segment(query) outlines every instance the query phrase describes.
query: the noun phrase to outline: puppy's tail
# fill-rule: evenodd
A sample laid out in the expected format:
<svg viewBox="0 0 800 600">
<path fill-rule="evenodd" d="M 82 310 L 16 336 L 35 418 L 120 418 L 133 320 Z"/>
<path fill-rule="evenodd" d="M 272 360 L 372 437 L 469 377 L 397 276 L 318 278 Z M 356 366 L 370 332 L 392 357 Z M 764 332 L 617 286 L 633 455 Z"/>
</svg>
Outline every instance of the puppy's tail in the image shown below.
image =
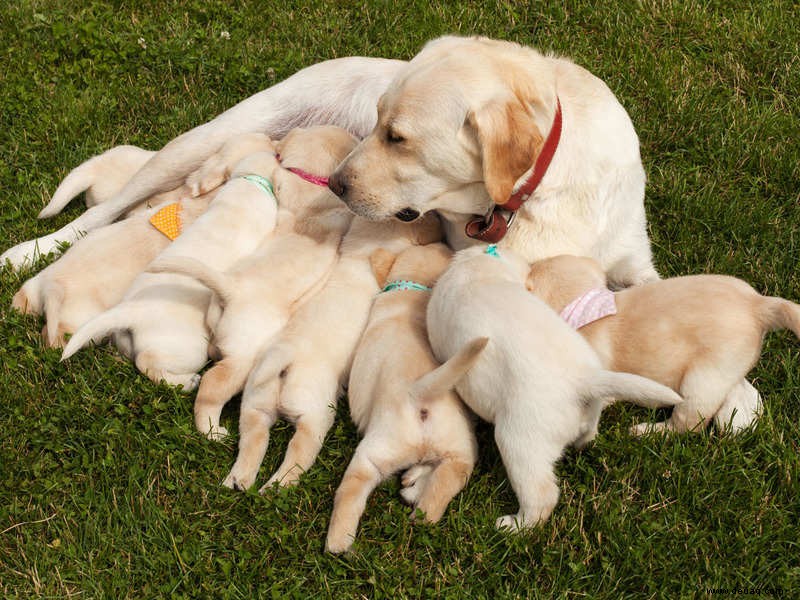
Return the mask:
<svg viewBox="0 0 800 600">
<path fill-rule="evenodd" d="M 266 352 L 258 359 L 255 366 L 251 372 L 246 383 L 246 389 L 255 386 L 260 386 L 272 379 L 279 377 L 282 372 L 290 366 L 294 359 L 294 351 L 289 344 L 279 343 L 268 348 Z"/>
<path fill-rule="evenodd" d="M 41 219 L 51 217 L 57 214 L 75 197 L 89 188 L 94 184 L 101 159 L 103 155 L 98 155 L 89 159 L 71 171 L 62 181 L 53 194 L 50 201 L 41 211 L 37 217 Z"/>
<path fill-rule="evenodd" d="M 128 303 L 121 303 L 92 319 L 80 327 L 70 338 L 63 351 L 61 361 L 68 359 L 89 342 L 98 343 L 113 332 L 134 328 L 138 322 L 143 322 L 152 317 L 152 310 L 147 307 L 143 307 Z"/>
<path fill-rule="evenodd" d="M 682 402 L 682 398 L 673 390 L 650 379 L 632 374 L 602 370 L 597 370 L 589 382 L 584 388 L 583 395 L 594 402 L 607 402 L 613 399 L 625 400 L 646 408 L 657 408 L 673 406 Z"/>
<path fill-rule="evenodd" d="M 44 306 L 44 310 L 47 326 L 47 342 L 49 347 L 53 348 L 60 344 L 58 338 L 60 310 L 64 299 L 64 288 L 59 284 L 55 282 L 47 286 Z"/>
<path fill-rule="evenodd" d="M 218 270 L 209 267 L 199 260 L 189 257 L 159 257 L 146 268 L 147 272 L 161 273 L 166 272 L 183 274 L 194 278 L 214 292 L 220 299 L 223 306 L 231 301 L 233 294 L 233 285 L 229 276 Z"/>
<path fill-rule="evenodd" d="M 453 389 L 461 379 L 474 365 L 482 353 L 489 341 L 489 337 L 481 337 L 473 340 L 460 349 L 457 353 L 440 366 L 420 378 L 412 385 L 411 392 L 412 396 L 424 402 L 432 401 Z"/>
<path fill-rule="evenodd" d="M 766 330 L 771 331 L 782 329 L 789 329 L 800 339 L 800 305 L 794 303 L 779 297 L 761 297 L 759 304 L 759 316 Z"/>
<path fill-rule="evenodd" d="M 39 301 L 38 294 L 31 295 L 29 292 L 27 282 L 16 292 L 12 299 L 12 308 L 23 314 L 30 314 L 39 315 L 42 311 L 42 307 Z"/>
</svg>

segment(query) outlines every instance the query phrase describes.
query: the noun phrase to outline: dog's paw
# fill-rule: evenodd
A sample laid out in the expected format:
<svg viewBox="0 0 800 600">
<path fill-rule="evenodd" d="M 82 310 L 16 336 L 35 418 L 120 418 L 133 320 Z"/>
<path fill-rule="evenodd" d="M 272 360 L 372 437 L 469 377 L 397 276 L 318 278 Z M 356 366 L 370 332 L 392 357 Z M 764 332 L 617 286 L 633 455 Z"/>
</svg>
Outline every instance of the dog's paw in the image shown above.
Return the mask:
<svg viewBox="0 0 800 600">
<path fill-rule="evenodd" d="M 646 435 L 663 432 L 664 428 L 664 423 L 643 422 L 632 426 L 629 431 L 632 436 L 640 437 Z"/>
<path fill-rule="evenodd" d="M 352 546 L 353 540 L 352 536 L 348 535 L 340 536 L 336 536 L 328 535 L 325 546 L 325 551 L 334 554 L 342 554 L 350 550 Z"/>
<path fill-rule="evenodd" d="M 13 270 L 17 270 L 24 266 L 33 264 L 38 257 L 46 254 L 56 248 L 55 244 L 50 247 L 46 244 L 40 245 L 38 240 L 30 240 L 19 244 L 5 251 L 0 257 L 0 268 L 6 266 L 8 262 Z"/>
<path fill-rule="evenodd" d="M 255 483 L 255 478 L 244 475 L 238 474 L 234 470 L 223 480 L 222 485 L 231 489 L 239 491 L 245 491 L 251 487 Z"/>
<path fill-rule="evenodd" d="M 216 156 L 212 156 L 203 163 L 200 168 L 190 174 L 186 180 L 186 184 L 189 189 L 192 196 L 195 197 L 205 194 L 215 189 L 226 182 L 229 177 L 229 174 L 225 163 Z"/>
<path fill-rule="evenodd" d="M 511 533 L 515 533 L 525 528 L 526 524 L 523 518 L 516 514 L 512 514 L 503 516 L 497 519 L 495 523 L 496 528 Z"/>
<path fill-rule="evenodd" d="M 206 433 L 206 437 L 210 440 L 215 441 L 220 441 L 227 437 L 229 432 L 225 427 L 221 426 L 217 426 L 212 428 Z"/>
<path fill-rule="evenodd" d="M 401 482 L 403 487 L 400 491 L 400 496 L 407 504 L 412 505 L 416 504 L 422 492 L 433 469 L 430 465 L 415 465 L 406 471 L 401 478 Z"/>
</svg>

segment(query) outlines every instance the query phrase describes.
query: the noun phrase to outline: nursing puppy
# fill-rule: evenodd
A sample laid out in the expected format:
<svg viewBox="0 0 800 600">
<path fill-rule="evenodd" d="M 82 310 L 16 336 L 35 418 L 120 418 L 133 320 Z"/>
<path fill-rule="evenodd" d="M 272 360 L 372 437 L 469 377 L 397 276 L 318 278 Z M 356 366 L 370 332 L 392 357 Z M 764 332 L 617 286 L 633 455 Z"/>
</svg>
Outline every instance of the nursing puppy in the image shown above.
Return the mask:
<svg viewBox="0 0 800 600">
<path fill-rule="evenodd" d="M 25 283 L 13 298 L 12 307 L 24 313 L 40 315 L 44 313 L 46 320 L 42 336 L 49 347 L 63 347 L 65 333 L 73 333 L 84 324 L 119 302 L 133 281 L 156 256 L 170 244 L 170 239 L 150 224 L 150 218 L 168 203 L 180 200 L 182 224 L 187 226 L 203 213 L 213 197 L 213 193 L 194 198 L 186 197 L 189 191 L 180 188 L 173 199 L 166 199 L 154 208 L 99 229 L 93 230 L 73 244 L 60 258 Z"/>
<path fill-rule="evenodd" d="M 192 391 L 199 382 L 198 370 L 206 363 L 208 355 L 208 332 L 204 324 L 211 294 L 208 289 L 190 277 L 168 273 L 144 273 L 137 276 L 121 303 L 87 323 L 76 332 L 65 347 L 62 360 L 67 359 L 89 341 L 98 342 L 111 333 L 115 333 L 115 343 L 122 352 L 133 359 L 138 369 L 156 382 L 163 380 L 170 384 L 183 386 L 185 391 Z M 274 195 L 259 181 L 245 178 L 270 173 L 276 168 L 273 143 L 266 136 L 262 136 L 263 151 L 240 160 L 234 169 L 233 178 L 221 188 L 207 210 L 169 246 L 159 256 L 166 258 L 190 256 L 220 271 L 227 270 L 243 257 L 252 253 L 276 226 L 277 206 Z"/>
<path fill-rule="evenodd" d="M 755 364 L 760 354 L 765 332 L 788 328 L 800 337 L 800 306 L 781 298 L 762 296 L 746 283 L 733 277 L 714 275 L 696 275 L 663 280 L 613 293 L 617 313 L 586 324 L 578 330 L 597 352 L 606 368 L 642 375 L 670 387 L 682 396 L 684 402 L 673 409 L 671 417 L 664 422 L 638 424 L 631 429 L 637 434 L 653 431 L 695 431 L 705 428 L 713 418 L 720 429 L 728 426 L 731 416 L 724 409 L 726 398 Z M 559 312 L 588 292 L 599 290 L 607 294 L 605 274 L 599 264 L 591 259 L 564 255 L 533 263 L 527 283 L 528 288 Z M 735 431 L 741 423 L 735 420 L 730 423 Z"/>
<path fill-rule="evenodd" d="M 296 431 L 289 443 L 283 463 L 260 491 L 276 483 L 282 486 L 294 485 L 316 459 L 324 439 L 334 420 L 337 397 L 347 380 L 354 351 L 366 324 L 373 298 L 379 290 L 368 259 L 378 247 L 397 254 L 411 245 L 427 244 L 441 239 L 440 225 L 434 214 L 409 226 L 395 221 L 374 223 L 355 217 L 340 247 L 340 257 L 324 287 L 295 313 L 286 327 L 259 360 L 245 384 L 240 411 L 240 431 L 239 450 L 235 464 L 223 483 L 228 487 L 244 490 L 253 485 L 268 445 L 270 428 L 281 416 L 293 422 Z"/>
<path fill-rule="evenodd" d="M 430 289 L 449 263 L 452 253 L 443 243 L 408 248 L 399 255 L 377 251 L 372 258 L 379 286 L 389 285 L 374 300 L 368 323 L 355 354 L 349 380 L 348 395 L 351 416 L 363 437 L 337 491 L 325 548 L 334 554 L 350 549 L 367 499 L 375 487 L 394 473 L 418 466 L 427 467 L 426 472 L 405 489 L 403 495 L 424 512 L 427 522 L 438 522 L 451 499 L 466 485 L 477 458 L 477 448 L 471 416 L 453 390 L 455 383 L 474 362 L 488 340 L 480 339 L 443 365 L 436 362 L 428 343 L 425 319 Z"/>
<path fill-rule="evenodd" d="M 203 189 L 210 193 L 196 198 L 190 198 L 191 188 L 188 183 L 172 191 L 149 199 L 146 203 L 155 207 L 122 221 L 90 232 L 71 246 L 63 256 L 25 283 L 13 298 L 12 307 L 22 312 L 37 315 L 44 313 L 47 321 L 42 334 L 49 347 L 63 346 L 65 334 L 74 332 L 84 324 L 119 302 L 137 275 L 141 273 L 148 263 L 170 244 L 170 239 L 151 224 L 150 218 L 166 205 L 177 201 L 181 203 L 180 220 L 183 228 L 189 227 L 205 210 L 213 197 L 214 186 L 206 184 Z M 88 161 L 73 171 L 54 196 L 50 208 L 59 210 L 69 199 L 67 189 L 75 190 L 87 183 L 106 194 L 112 185 L 122 185 L 121 180 L 149 153 L 135 147 L 122 145 Z M 265 137 L 260 134 L 237 137 L 225 145 L 220 153 L 211 157 L 199 170 L 199 175 L 228 168 L 263 145 Z M 102 199 L 97 192 L 94 196 L 98 201 Z"/>
<path fill-rule="evenodd" d="M 219 272 L 191 258 L 158 259 L 147 269 L 152 272 L 177 272 L 197 278 L 215 293 L 207 319 L 213 334 L 212 345 L 220 360 L 202 376 L 194 408 L 197 429 L 214 439 L 227 435 L 227 430 L 218 424 L 222 408 L 232 396 L 241 391 L 257 357 L 272 337 L 283 328 L 292 312 L 324 282 L 336 259 L 339 244 L 354 215 L 318 180 L 326 178 L 355 145 L 356 139 L 343 129 L 332 127 L 318 127 L 306 129 L 295 129 L 276 145 L 282 161 L 282 168 L 276 168 L 270 175 L 281 211 L 288 233 L 281 234 L 277 229 L 273 238 L 266 240 L 255 254 L 240 261 L 227 273 Z M 309 181 L 290 169 L 298 169 Z"/>
<path fill-rule="evenodd" d="M 496 257 L 477 247 L 460 251 L 434 288 L 428 309 L 427 322 L 431 345 L 437 360 L 446 361 L 475 338 L 487 337 L 491 340 L 472 368 L 456 385 L 456 390 L 467 405 L 483 419 L 495 424 L 495 439 L 513 489 L 519 500 L 519 513 L 502 517 L 495 524 L 515 530 L 532 526 L 547 519 L 555 506 L 560 492 L 552 469 L 567 445 L 582 446 L 595 437 L 600 412 L 609 398 L 621 398 L 649 407 L 679 404 L 681 398 L 667 387 L 635 375 L 605 371 L 592 347 L 543 302 L 526 290 L 524 284 L 530 268 L 526 262 L 509 250 L 502 250 Z"/>
</svg>

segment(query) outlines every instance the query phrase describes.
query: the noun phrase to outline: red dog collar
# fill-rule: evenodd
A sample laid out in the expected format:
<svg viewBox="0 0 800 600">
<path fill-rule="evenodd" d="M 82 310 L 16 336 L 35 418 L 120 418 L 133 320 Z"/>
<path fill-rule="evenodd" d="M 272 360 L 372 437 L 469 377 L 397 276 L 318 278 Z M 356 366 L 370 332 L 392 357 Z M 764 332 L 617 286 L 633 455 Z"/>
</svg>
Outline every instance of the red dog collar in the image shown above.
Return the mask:
<svg viewBox="0 0 800 600">
<path fill-rule="evenodd" d="M 524 202 L 528 200 L 538 186 L 548 169 L 559 143 L 562 129 L 562 113 L 560 101 L 557 97 L 557 107 L 553 124 L 533 167 L 531 174 L 518 190 L 511 195 L 506 203 L 501 206 L 496 204 L 487 215 L 475 218 L 469 221 L 465 228 L 465 232 L 468 237 L 489 243 L 496 243 L 504 237 L 511 223 L 516 212 Z M 512 213 L 508 220 L 500 213 L 505 211 Z"/>
</svg>

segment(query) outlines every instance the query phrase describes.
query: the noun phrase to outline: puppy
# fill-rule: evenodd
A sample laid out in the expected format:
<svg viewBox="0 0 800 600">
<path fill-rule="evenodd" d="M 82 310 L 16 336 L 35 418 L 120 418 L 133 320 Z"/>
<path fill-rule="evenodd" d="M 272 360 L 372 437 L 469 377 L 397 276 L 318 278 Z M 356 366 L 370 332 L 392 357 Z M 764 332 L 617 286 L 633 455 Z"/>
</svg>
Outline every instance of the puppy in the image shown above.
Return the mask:
<svg viewBox="0 0 800 600">
<path fill-rule="evenodd" d="M 51 347 L 63 346 L 65 334 L 73 333 L 83 325 L 119 302 L 133 281 L 156 256 L 170 244 L 170 239 L 154 227 L 150 221 L 151 217 L 173 200 L 168 199 L 153 208 L 124 220 L 90 232 L 71 246 L 58 260 L 27 281 L 12 299 L 12 307 L 24 313 L 40 315 L 44 313 L 46 321 L 43 331 L 44 342 Z M 195 221 L 205 210 L 213 197 L 212 193 L 196 198 L 184 197 L 181 201 L 180 217 L 184 227 Z"/>
<path fill-rule="evenodd" d="M 557 501 L 560 492 L 552 469 L 567 445 L 583 446 L 595 436 L 600 413 L 607 399 L 613 397 L 624 398 L 649 407 L 679 404 L 681 398 L 668 388 L 639 376 L 605 371 L 592 347 L 543 302 L 524 288 L 529 265 L 512 251 L 504 250 L 498 255 L 494 246 L 486 250 L 476 247 L 460 251 L 434 288 L 427 312 L 427 322 L 430 340 L 436 358 L 444 363 L 469 342 L 480 337 L 489 337 L 489 343 L 472 368 L 456 385 L 456 389 L 467 405 L 483 419 L 495 424 L 495 438 L 511 484 L 519 500 L 519 513 L 498 518 L 497 526 L 515 530 L 532 526 L 548 519 Z"/>
<path fill-rule="evenodd" d="M 188 227 L 204 212 L 213 196 L 207 194 L 193 199 L 189 197 L 192 188 L 187 184 L 168 193 L 151 198 L 145 203 L 155 206 L 142 214 L 91 232 L 79 240 L 60 258 L 24 284 L 12 300 L 12 307 L 29 314 L 45 314 L 47 323 L 43 331 L 44 342 L 51 347 L 63 346 L 65 334 L 74 332 L 84 324 L 119 302 L 135 278 L 171 242 L 169 238 L 153 226 L 150 219 L 168 204 L 180 201 L 180 221 L 183 228 Z M 74 170 L 62 184 L 48 207 L 54 215 L 80 189 L 88 185 L 96 201 L 102 201 L 114 186 L 124 185 L 124 178 L 152 153 L 130 146 L 121 146 L 95 157 Z M 219 154 L 211 157 L 198 171 L 201 175 L 221 168 L 230 169 L 230 162 L 237 162 L 264 141 L 264 135 L 249 135 L 236 138 L 225 146 Z M 204 190 L 212 191 L 214 186 L 206 184 Z"/>
<path fill-rule="evenodd" d="M 435 361 L 427 339 L 425 317 L 431 286 L 448 265 L 452 253 L 444 244 L 410 247 L 397 256 L 379 250 L 371 258 L 380 287 L 390 282 L 374 301 L 367 326 L 356 351 L 349 379 L 348 394 L 351 416 L 363 437 L 337 491 L 325 549 L 338 554 L 350 548 L 367 499 L 373 489 L 392 474 L 418 465 L 434 467 L 405 490 L 404 496 L 412 498 L 412 504 L 423 511 L 428 522 L 438 522 L 449 502 L 466 484 L 477 458 L 477 448 L 471 415 L 452 389 L 456 381 L 471 367 L 488 340 L 481 338 L 441 366 Z"/>
<path fill-rule="evenodd" d="M 72 170 L 62 181 L 52 196 L 47 206 L 39 213 L 38 218 L 48 218 L 57 214 L 75 197 L 83 191 L 85 195 L 85 200 L 87 208 L 101 204 L 118 193 L 133 176 L 155 153 L 132 145 L 120 145 L 93 157 Z M 146 201 L 138 206 L 146 206 Z M 130 210 L 138 210 L 135 206 Z"/>
<path fill-rule="evenodd" d="M 253 255 L 241 261 L 226 273 L 211 269 L 195 259 L 184 258 L 159 261 L 157 268 L 194 277 L 215 293 L 207 321 L 211 327 L 214 353 L 220 360 L 202 376 L 194 408 L 196 428 L 213 440 L 227 436 L 227 429 L 218 424 L 222 409 L 229 399 L 241 391 L 257 357 L 271 339 L 285 326 L 294 310 L 315 291 L 333 266 L 341 235 L 335 231 L 320 239 L 293 233 L 268 238 Z M 337 216 L 343 221 L 350 221 L 345 209 Z"/>
<path fill-rule="evenodd" d="M 163 380 L 170 384 L 183 386 L 185 392 L 193 390 L 199 381 L 198 370 L 206 363 L 208 356 L 208 332 L 205 326 L 205 315 L 210 301 L 210 291 L 191 277 L 167 273 L 143 273 L 136 277 L 121 303 L 87 323 L 76 332 L 65 347 L 62 360 L 68 358 L 89 341 L 98 342 L 111 333 L 115 332 L 115 343 L 122 352 L 133 359 L 138 369 L 156 382 Z M 221 188 L 206 212 L 160 254 L 165 258 L 191 256 L 217 270 L 225 271 L 243 257 L 252 253 L 275 227 L 277 214 L 277 203 L 270 189 L 257 179 L 253 181 L 248 177 L 269 175 L 277 166 L 272 141 L 266 136 L 261 136 L 263 151 L 240 160 L 234 169 L 235 177 Z"/>
<path fill-rule="evenodd" d="M 195 404 L 195 422 L 198 429 L 215 439 L 226 435 L 227 431 L 219 425 L 220 413 L 226 402 L 241 390 L 256 358 L 266 344 L 287 322 L 290 314 L 323 283 L 337 257 L 338 246 L 352 219 L 352 214 L 322 182 L 356 144 L 356 139 L 343 129 L 332 127 L 318 127 L 306 129 L 296 128 L 275 146 L 284 163 L 270 174 L 277 200 L 289 233 L 281 235 L 276 229 L 274 239 L 268 239 L 254 255 L 243 259 L 227 274 L 212 269 L 194 259 L 177 257 L 158 260 L 147 269 L 151 272 L 177 272 L 195 277 L 216 293 L 205 320 L 213 334 L 214 352 L 221 360 L 202 377 Z M 209 179 L 228 177 L 212 164 L 199 179 L 198 190 L 204 190 Z M 225 161 L 217 161 L 215 166 L 223 166 Z"/>
<path fill-rule="evenodd" d="M 617 313 L 583 325 L 579 331 L 594 348 L 607 368 L 642 375 L 670 387 L 683 397 L 683 403 L 675 407 L 670 418 L 660 423 L 639 423 L 631 429 L 636 435 L 652 430 L 695 431 L 706 427 L 714 417 L 719 427 L 725 427 L 733 415 L 725 409 L 727 396 L 740 393 L 741 381 L 756 363 L 761 351 L 763 337 L 768 330 L 790 329 L 800 337 L 800 306 L 781 298 L 760 296 L 751 286 L 736 278 L 716 275 L 697 275 L 662 280 L 613 293 Z M 599 290 L 607 294 L 605 273 L 597 262 L 591 259 L 565 255 L 533 263 L 527 286 L 558 312 L 590 290 Z"/>
<path fill-rule="evenodd" d="M 264 353 L 246 381 L 240 411 L 240 436 L 238 457 L 223 485 L 244 490 L 253 485 L 268 445 L 270 428 L 281 415 L 293 422 L 296 430 L 289 444 L 283 463 L 262 488 L 262 492 L 274 483 L 284 486 L 295 484 L 316 459 L 324 439 L 334 420 L 337 395 L 347 379 L 354 351 L 365 326 L 372 301 L 378 289 L 368 258 L 378 247 L 397 253 L 410 246 L 431 243 L 441 239 L 441 229 L 435 214 L 409 225 L 393 221 L 374 223 L 356 217 L 341 244 L 340 257 L 324 287 L 295 313 L 276 341 Z"/>
</svg>

